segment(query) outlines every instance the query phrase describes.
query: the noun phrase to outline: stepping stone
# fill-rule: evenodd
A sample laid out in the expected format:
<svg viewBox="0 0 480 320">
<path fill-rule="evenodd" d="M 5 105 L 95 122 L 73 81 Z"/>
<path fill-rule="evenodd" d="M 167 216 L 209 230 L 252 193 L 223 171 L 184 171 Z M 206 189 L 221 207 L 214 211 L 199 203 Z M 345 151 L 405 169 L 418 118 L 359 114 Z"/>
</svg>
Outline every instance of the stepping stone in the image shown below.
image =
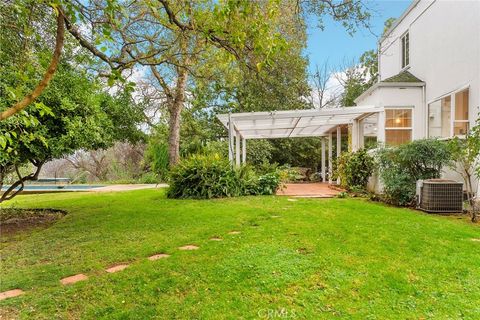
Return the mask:
<svg viewBox="0 0 480 320">
<path fill-rule="evenodd" d="M 280 216 L 278 215 L 272 215 L 271 218 L 280 218 Z"/>
<path fill-rule="evenodd" d="M 191 250 L 195 250 L 199 249 L 199 247 L 195 245 L 187 245 L 180 247 L 177 249 L 187 251 Z"/>
<path fill-rule="evenodd" d="M 472 238 L 471 241 L 478 242 L 480 242 L 480 238 Z"/>
<path fill-rule="evenodd" d="M 3 291 L 5 292 L 0 292 L 0 300 L 4 300 L 4 299 L 16 297 L 21 295 L 24 294 L 24 291 L 20 289 L 12 289 L 14 290 Z"/>
<path fill-rule="evenodd" d="M 299 200 L 297 199 L 288 198 L 287 201 L 294 202 Z"/>
<path fill-rule="evenodd" d="M 213 237 L 209 239 L 212 241 L 221 241 L 224 239 L 217 237 Z"/>
<path fill-rule="evenodd" d="M 81 281 L 87 280 L 88 278 L 86 275 L 82 274 L 79 274 L 72 276 L 61 279 L 60 282 L 64 285 L 74 284 L 75 283 Z"/>
<path fill-rule="evenodd" d="M 109 268 L 105 270 L 105 271 L 109 273 L 113 273 L 121 271 L 127 268 L 129 266 L 126 264 L 119 264 L 121 265 L 117 265 Z"/>
<path fill-rule="evenodd" d="M 232 231 L 227 234 L 234 235 L 239 234 L 242 232 L 238 231 Z"/>
<path fill-rule="evenodd" d="M 148 256 L 148 260 L 153 261 L 165 258 L 168 258 L 170 255 L 162 253 L 158 254 L 156 254 L 149 257 Z"/>
</svg>

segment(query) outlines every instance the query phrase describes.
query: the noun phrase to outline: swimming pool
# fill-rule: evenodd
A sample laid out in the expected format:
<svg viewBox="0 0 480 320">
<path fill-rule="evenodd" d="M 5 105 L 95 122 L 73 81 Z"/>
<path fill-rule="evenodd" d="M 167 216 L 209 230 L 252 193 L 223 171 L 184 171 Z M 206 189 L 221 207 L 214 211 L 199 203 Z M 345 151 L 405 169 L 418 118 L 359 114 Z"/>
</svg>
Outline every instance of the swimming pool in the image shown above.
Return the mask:
<svg viewBox="0 0 480 320">
<path fill-rule="evenodd" d="M 25 185 L 23 191 L 84 191 L 96 188 L 102 187 L 105 185 Z M 1 191 L 5 191 L 11 186 L 7 185 L 2 187 Z"/>
</svg>

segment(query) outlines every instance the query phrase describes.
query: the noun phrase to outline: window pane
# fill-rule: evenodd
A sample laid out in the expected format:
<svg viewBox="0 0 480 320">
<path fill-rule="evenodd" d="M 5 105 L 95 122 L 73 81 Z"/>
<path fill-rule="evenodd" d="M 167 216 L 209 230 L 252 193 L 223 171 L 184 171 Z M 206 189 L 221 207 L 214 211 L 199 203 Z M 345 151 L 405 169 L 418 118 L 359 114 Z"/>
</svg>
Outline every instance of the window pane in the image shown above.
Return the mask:
<svg viewBox="0 0 480 320">
<path fill-rule="evenodd" d="M 393 146 L 402 144 L 407 143 L 411 141 L 411 130 L 399 129 L 387 129 L 385 132 L 386 144 L 389 145 L 393 145 Z"/>
<path fill-rule="evenodd" d="M 455 122 L 454 125 L 454 134 L 455 136 L 462 135 L 466 135 L 468 131 L 468 127 L 469 123 L 467 122 Z"/>
<path fill-rule="evenodd" d="M 388 109 L 384 112 L 386 112 L 386 120 L 385 127 L 388 128 L 407 128 L 412 127 L 412 110 L 410 109 Z"/>
<path fill-rule="evenodd" d="M 407 33 L 405 37 L 405 66 L 409 65 L 409 34 Z"/>
<path fill-rule="evenodd" d="M 428 126 L 429 137 L 450 137 L 451 113 L 451 98 L 452 97 L 448 96 L 444 98 L 433 103 L 429 104 L 429 128 Z"/>
<path fill-rule="evenodd" d="M 462 91 L 455 94 L 455 120 L 468 120 L 468 116 L 469 94 L 469 89 Z"/>
</svg>

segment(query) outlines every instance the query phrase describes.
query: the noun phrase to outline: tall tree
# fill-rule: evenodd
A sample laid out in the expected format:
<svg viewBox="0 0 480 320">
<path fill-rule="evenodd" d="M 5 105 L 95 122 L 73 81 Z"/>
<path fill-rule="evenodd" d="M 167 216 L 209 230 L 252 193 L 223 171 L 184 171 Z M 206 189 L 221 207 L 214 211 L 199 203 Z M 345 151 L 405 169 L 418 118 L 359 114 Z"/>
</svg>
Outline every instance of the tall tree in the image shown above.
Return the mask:
<svg viewBox="0 0 480 320">
<path fill-rule="evenodd" d="M 268 55 L 279 49 L 284 43 L 275 30 L 270 27 L 270 20 L 275 19 L 278 4 L 272 1 L 258 2 L 246 1 L 215 1 L 211 0 L 191 1 L 143 0 L 145 1 L 128 1 L 120 7 L 94 2 L 86 6 L 78 4 L 81 13 L 91 29 L 101 28 L 102 32 L 91 40 L 71 21 L 67 20 L 66 25 L 71 34 L 77 38 L 80 44 L 89 50 L 107 64 L 112 71 L 111 78 L 121 78 L 121 71 L 134 65 L 148 66 L 157 83 L 158 88 L 162 91 L 165 105 L 168 112 L 169 134 L 169 154 L 171 166 L 179 162 L 180 119 L 185 102 L 188 80 L 203 76 L 198 74 L 196 66 L 203 63 L 211 55 L 223 55 L 225 59 L 241 61 L 248 69 L 261 68 L 262 64 L 268 62 Z M 127 12 L 121 8 L 129 8 Z"/>
</svg>

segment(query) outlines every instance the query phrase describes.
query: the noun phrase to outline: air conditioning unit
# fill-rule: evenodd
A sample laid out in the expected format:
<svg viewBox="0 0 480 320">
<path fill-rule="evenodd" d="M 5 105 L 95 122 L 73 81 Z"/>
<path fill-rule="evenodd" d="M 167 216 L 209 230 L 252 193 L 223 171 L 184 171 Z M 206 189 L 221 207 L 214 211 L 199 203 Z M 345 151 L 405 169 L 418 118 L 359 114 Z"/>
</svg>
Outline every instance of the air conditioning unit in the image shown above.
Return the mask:
<svg viewBox="0 0 480 320">
<path fill-rule="evenodd" d="M 417 204 L 418 208 L 424 211 L 434 213 L 458 213 L 463 211 L 463 183 L 451 180 L 437 179 L 430 179 L 426 180 L 421 180 L 417 181 Z"/>
</svg>

